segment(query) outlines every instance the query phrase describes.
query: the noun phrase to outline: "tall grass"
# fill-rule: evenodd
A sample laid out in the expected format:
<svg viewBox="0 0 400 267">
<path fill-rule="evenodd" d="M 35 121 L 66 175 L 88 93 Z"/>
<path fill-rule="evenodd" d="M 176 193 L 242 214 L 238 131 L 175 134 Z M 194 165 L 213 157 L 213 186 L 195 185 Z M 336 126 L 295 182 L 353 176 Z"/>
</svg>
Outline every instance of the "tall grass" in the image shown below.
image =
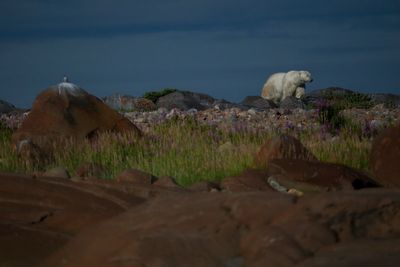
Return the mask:
<svg viewBox="0 0 400 267">
<path fill-rule="evenodd" d="M 136 168 L 153 174 L 157 176 L 173 176 L 180 185 L 189 185 L 198 181 L 217 181 L 225 177 L 236 175 L 246 169 L 253 167 L 253 156 L 266 139 L 282 132 L 281 128 L 274 131 L 256 131 L 244 125 L 234 125 L 223 129 L 214 126 L 201 124 L 191 118 L 183 120 L 173 120 L 167 121 L 153 127 L 151 133 L 143 138 L 138 139 L 135 135 L 106 133 L 102 134 L 94 141 L 75 142 L 71 141 L 65 142 L 64 146 L 56 150 L 52 162 L 41 166 L 33 166 L 20 159 L 15 153 L 10 142 L 11 131 L 4 128 L 0 130 L 0 170 L 6 171 L 30 173 L 39 170 L 45 170 L 57 166 L 63 166 L 74 176 L 75 171 L 82 163 L 89 162 L 102 165 L 106 171 L 102 178 L 111 179 L 124 170 L 130 168 Z M 368 159 L 371 141 L 343 130 L 334 141 L 321 138 L 320 133 L 306 130 L 302 132 L 287 132 L 296 136 L 322 161 L 342 163 L 355 168 L 368 170 Z"/>
</svg>

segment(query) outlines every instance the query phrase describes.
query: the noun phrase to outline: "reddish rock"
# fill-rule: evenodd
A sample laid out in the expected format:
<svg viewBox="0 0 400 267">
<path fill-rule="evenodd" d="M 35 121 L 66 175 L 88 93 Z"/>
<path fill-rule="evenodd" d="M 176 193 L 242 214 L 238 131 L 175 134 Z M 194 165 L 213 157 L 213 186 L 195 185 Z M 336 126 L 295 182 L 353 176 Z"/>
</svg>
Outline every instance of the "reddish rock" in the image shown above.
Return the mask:
<svg viewBox="0 0 400 267">
<path fill-rule="evenodd" d="M 275 159 L 301 159 L 306 160 L 317 161 L 316 157 L 297 139 L 289 135 L 284 134 L 277 137 L 267 139 L 255 156 L 254 162 L 257 167 L 262 168 L 266 168 L 270 160 Z"/>
<path fill-rule="evenodd" d="M 22 176 L 0 173 L 0 266 L 40 266 L 44 258 L 59 248 L 82 229 L 118 214 L 130 207 L 141 203 L 146 200 L 128 192 L 114 188 L 93 184 L 73 182 L 68 179 L 53 177 L 40 177 L 34 178 L 27 176 Z"/>
<path fill-rule="evenodd" d="M 115 178 L 116 181 L 121 182 L 121 181 L 128 182 L 136 184 L 151 185 L 158 178 L 151 174 L 135 169 L 127 169 L 117 176 Z"/>
<path fill-rule="evenodd" d="M 69 83 L 61 83 L 40 93 L 37 97 L 30 112 L 18 130 L 13 135 L 12 139 L 17 148 L 21 142 L 28 140 L 39 147 L 46 152 L 52 151 L 52 142 L 56 141 L 65 140 L 69 138 L 80 140 L 91 137 L 100 132 L 110 131 L 115 132 L 131 132 L 140 136 L 141 132 L 136 126 L 117 112 L 113 110 L 96 97 L 87 93 L 87 92 L 73 84 Z"/>
<path fill-rule="evenodd" d="M 247 170 L 237 176 L 231 177 L 226 178 L 221 181 L 221 188 L 228 191 L 233 192 L 258 191 L 272 191 L 271 187 L 267 183 L 268 174 L 264 171 L 256 170 Z"/>
<path fill-rule="evenodd" d="M 336 267 L 353 266 L 396 266 L 400 260 L 400 191 L 391 190 L 369 190 L 327 193 L 294 198 L 288 195 L 262 192 L 179 195 L 155 199 L 80 233 L 63 248 L 49 259 L 43 266 L 102 266 L 194 266 L 267 266 L 271 267 L 300 266 L 325 266 L 323 262 Z"/>
<path fill-rule="evenodd" d="M 379 182 L 383 184 L 384 186 L 400 188 L 400 124 L 396 126 L 388 129 L 376 138 L 373 143 L 370 162 L 372 171 Z"/>
<path fill-rule="evenodd" d="M 220 186 L 218 183 L 207 181 L 203 181 L 192 184 L 188 188 L 189 190 L 193 192 L 204 192 L 219 191 L 221 190 Z"/>
<path fill-rule="evenodd" d="M 379 184 L 366 174 L 341 164 L 327 163 L 294 159 L 274 159 L 269 162 L 268 170 L 269 176 L 273 178 L 278 183 L 288 189 L 293 188 L 303 192 L 312 192 L 338 190 L 354 190 L 373 187 L 379 187 Z"/>
<path fill-rule="evenodd" d="M 87 162 L 83 162 L 75 171 L 75 172 L 77 176 L 82 178 L 89 177 L 93 177 L 100 178 L 104 175 L 106 170 L 105 169 L 102 165 L 94 163 Z"/>
<path fill-rule="evenodd" d="M 153 182 L 153 185 L 158 186 L 170 188 L 180 188 L 180 187 L 177 183 L 173 177 L 167 176 L 164 176 L 157 178 L 158 179 Z"/>
</svg>

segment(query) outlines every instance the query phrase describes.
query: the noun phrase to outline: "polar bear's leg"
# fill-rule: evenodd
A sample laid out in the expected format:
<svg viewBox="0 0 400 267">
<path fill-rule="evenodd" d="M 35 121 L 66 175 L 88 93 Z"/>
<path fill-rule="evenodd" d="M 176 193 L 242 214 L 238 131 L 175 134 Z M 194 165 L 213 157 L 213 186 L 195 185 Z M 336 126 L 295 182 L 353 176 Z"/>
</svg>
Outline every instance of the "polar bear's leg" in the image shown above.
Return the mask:
<svg viewBox="0 0 400 267">
<path fill-rule="evenodd" d="M 289 96 L 293 96 L 295 93 L 297 86 L 291 82 L 287 80 L 285 80 L 283 88 L 283 91 L 282 100 Z"/>
<path fill-rule="evenodd" d="M 305 88 L 303 87 L 297 87 L 295 93 L 295 97 L 300 99 L 300 98 L 304 97 L 305 93 Z"/>
</svg>

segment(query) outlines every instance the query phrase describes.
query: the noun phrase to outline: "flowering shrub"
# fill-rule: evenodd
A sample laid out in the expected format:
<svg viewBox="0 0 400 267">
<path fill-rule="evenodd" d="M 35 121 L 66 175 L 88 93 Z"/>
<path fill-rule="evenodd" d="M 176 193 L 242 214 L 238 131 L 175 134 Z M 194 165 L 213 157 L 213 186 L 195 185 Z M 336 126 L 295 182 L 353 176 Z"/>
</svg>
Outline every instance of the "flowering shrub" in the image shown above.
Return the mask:
<svg viewBox="0 0 400 267">
<path fill-rule="evenodd" d="M 346 120 L 345 118 L 340 112 L 342 109 L 338 106 L 325 99 L 321 99 L 317 104 L 318 119 L 320 124 L 326 129 L 332 133 L 336 132 L 340 129 L 345 126 Z"/>
</svg>

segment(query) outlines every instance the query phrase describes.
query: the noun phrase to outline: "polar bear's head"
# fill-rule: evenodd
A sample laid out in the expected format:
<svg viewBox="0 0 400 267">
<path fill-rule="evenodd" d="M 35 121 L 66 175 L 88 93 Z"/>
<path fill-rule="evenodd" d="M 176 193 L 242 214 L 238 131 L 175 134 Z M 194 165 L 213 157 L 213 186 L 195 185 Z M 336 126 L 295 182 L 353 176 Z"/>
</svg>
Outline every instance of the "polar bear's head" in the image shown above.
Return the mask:
<svg viewBox="0 0 400 267">
<path fill-rule="evenodd" d="M 289 81 L 295 85 L 298 86 L 304 87 L 305 84 L 313 81 L 313 79 L 310 72 L 306 71 L 290 71 L 286 74 L 285 78 L 288 82 Z"/>
<path fill-rule="evenodd" d="M 313 81 L 313 79 L 310 72 L 306 71 L 298 71 L 298 74 L 300 78 L 299 79 L 303 84 L 308 83 Z"/>
</svg>

